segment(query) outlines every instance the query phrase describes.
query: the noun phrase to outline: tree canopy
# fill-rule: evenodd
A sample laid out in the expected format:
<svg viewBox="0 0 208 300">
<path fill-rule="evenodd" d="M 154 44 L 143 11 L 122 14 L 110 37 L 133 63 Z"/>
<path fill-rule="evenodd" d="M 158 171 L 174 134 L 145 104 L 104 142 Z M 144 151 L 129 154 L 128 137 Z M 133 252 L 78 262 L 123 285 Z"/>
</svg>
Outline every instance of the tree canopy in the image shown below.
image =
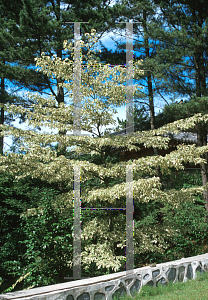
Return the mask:
<svg viewBox="0 0 208 300">
<path fill-rule="evenodd" d="M 190 187 L 179 190 L 161 190 L 161 183 L 156 171 L 156 167 L 160 167 L 162 173 L 170 173 L 171 168 L 179 170 L 184 168 L 183 162 L 201 163 L 205 160 L 199 157 L 208 150 L 208 146 L 196 147 L 196 145 L 179 145 L 177 150 L 172 152 L 164 157 L 160 156 L 146 157 L 121 164 L 107 161 L 108 147 L 116 147 L 125 146 L 129 149 L 138 149 L 141 144 L 147 147 L 167 148 L 169 139 L 163 135 L 170 132 L 177 133 L 185 129 L 192 128 L 200 121 L 207 122 L 208 114 L 203 115 L 199 113 L 190 118 L 176 121 L 154 130 L 137 132 L 129 136 L 101 136 L 94 138 L 83 136 L 61 136 L 57 134 L 45 134 L 13 128 L 1 124 L 3 135 L 10 133 L 16 136 L 23 136 L 25 140 L 25 154 L 7 153 L 0 157 L 1 164 L 0 171 L 6 171 L 14 175 L 17 180 L 29 176 L 50 182 L 66 182 L 68 187 L 72 187 L 74 178 L 74 165 L 80 165 L 81 182 L 85 182 L 94 178 L 98 178 L 100 183 L 99 187 L 83 189 L 81 198 L 83 202 L 95 207 L 100 203 L 108 206 L 119 207 L 119 204 L 125 207 L 126 191 L 126 166 L 134 168 L 137 177 L 133 179 L 134 202 L 147 203 L 151 201 L 158 201 L 162 203 L 171 203 L 172 207 L 176 208 L 183 202 L 195 202 L 195 193 L 202 193 L 207 186 Z M 114 257 L 114 242 L 120 242 L 119 247 L 123 248 L 125 244 L 125 224 L 123 218 L 114 216 L 109 210 L 108 217 L 98 221 L 95 219 L 87 224 L 82 233 L 82 239 L 86 240 L 99 233 L 97 244 L 87 246 L 82 255 L 82 261 L 88 269 L 91 262 L 95 262 L 98 268 L 102 267 L 111 268 L 117 271 L 125 257 L 121 255 Z M 36 98 L 39 105 L 34 105 L 34 112 L 27 111 L 23 108 L 5 104 L 7 110 L 15 112 L 24 111 L 33 126 L 40 125 L 45 122 L 51 128 L 57 128 L 61 130 L 72 130 L 72 125 L 66 124 L 72 109 L 63 104 L 57 109 L 53 107 L 56 103 L 55 99 L 44 99 L 37 95 Z M 82 111 L 81 124 L 82 129 L 90 131 L 90 122 L 100 124 L 107 124 L 111 114 L 104 111 L 100 116 L 98 111 L 106 107 L 96 98 L 93 108 L 87 100 Z M 44 144 L 60 140 L 64 147 L 76 145 L 75 153 L 100 154 L 103 164 L 98 164 L 87 161 L 81 161 L 73 159 L 69 159 L 62 155 L 58 157 L 55 150 L 45 147 Z M 71 61 L 66 59 L 62 62 L 56 57 L 51 58 L 44 55 L 37 59 L 37 64 L 41 66 L 44 72 L 68 79 L 70 79 Z M 122 85 L 109 87 L 107 95 L 105 83 L 100 88 L 100 79 L 92 78 L 90 82 L 86 74 L 83 78 L 90 87 L 94 82 L 94 90 L 100 92 L 100 96 L 108 96 L 106 105 L 123 103 L 124 90 Z M 161 245 L 154 246 L 144 238 L 145 233 L 139 232 L 135 228 L 135 253 L 140 253 L 143 247 L 148 247 L 149 251 L 164 249 L 164 238 L 171 233 L 161 230 Z M 56 206 L 61 200 L 69 210 L 73 208 L 74 190 L 59 195 L 55 201 Z M 103 79 L 111 72 L 117 72 L 111 69 L 101 67 Z M 120 72 L 120 78 L 123 79 L 123 68 L 116 67 Z M 122 180 L 118 183 L 109 184 L 113 180 Z M 94 109 L 91 121 L 88 114 Z M 89 58 L 89 66 L 91 61 L 95 64 L 95 60 Z M 88 92 L 83 84 L 83 92 Z M 68 87 L 67 83 L 63 83 L 64 87 Z M 99 118 L 92 118 L 98 114 Z M 149 228 L 153 232 L 155 228 Z M 141 245 L 141 237 L 143 237 L 143 241 Z M 89 75 L 92 70 L 89 68 Z M 88 93 L 93 93 L 89 89 Z M 140 72 L 138 63 L 138 72 Z"/>
</svg>

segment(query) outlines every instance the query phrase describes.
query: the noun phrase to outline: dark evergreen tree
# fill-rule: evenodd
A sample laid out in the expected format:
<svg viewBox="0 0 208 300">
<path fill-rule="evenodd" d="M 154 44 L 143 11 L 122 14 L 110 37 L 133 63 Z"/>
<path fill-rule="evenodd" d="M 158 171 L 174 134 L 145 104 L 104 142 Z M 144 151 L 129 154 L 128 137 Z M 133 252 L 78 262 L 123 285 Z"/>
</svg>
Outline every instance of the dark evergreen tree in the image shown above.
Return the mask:
<svg viewBox="0 0 208 300">
<path fill-rule="evenodd" d="M 170 86 L 170 90 L 175 91 L 179 94 L 186 97 L 188 101 L 181 105 L 173 105 L 169 108 L 165 108 L 165 113 L 173 116 L 177 119 L 181 119 L 185 117 L 192 116 L 197 113 L 207 113 L 207 90 L 206 81 L 208 72 L 207 65 L 207 25 L 207 15 L 208 3 L 205 1 L 155 1 L 160 7 L 161 13 L 161 17 L 168 26 L 161 36 L 160 40 L 160 44 L 158 48 L 158 62 L 161 63 L 165 61 L 172 66 L 166 70 L 166 75 L 169 79 Z M 196 126 L 197 138 L 197 144 L 200 146 L 207 145 L 207 125 L 200 121 Z M 201 164 L 202 185 L 205 185 L 208 181 L 208 170 L 206 164 Z M 205 208 L 208 210 L 208 191 L 204 191 Z M 202 157 L 207 161 L 208 157 L 206 152 Z"/>
<path fill-rule="evenodd" d="M 22 31 L 20 16 L 24 9 L 24 3 L 20 1 L 0 1 L 0 64 L 1 68 L 0 75 L 1 84 L 0 93 L 0 104 L 8 103 L 17 105 L 22 104 L 30 104 L 27 98 L 23 96 L 19 96 L 15 93 L 25 87 L 31 91 L 41 91 L 45 86 L 42 74 L 38 74 L 32 68 L 27 68 L 33 60 L 33 56 L 37 51 L 37 45 L 35 48 L 34 42 L 32 43 L 28 41 L 28 31 Z M 1 107 L 1 113 L 0 124 L 10 125 L 11 122 L 14 121 L 14 116 L 8 113 L 6 113 L 3 107 Z M 0 138 L 0 153 L 3 153 L 3 135 Z M 22 121 L 24 116 L 20 115 Z"/>
<path fill-rule="evenodd" d="M 160 28 L 163 24 L 156 18 L 157 14 L 156 11 L 157 7 L 153 1 L 143 0 L 141 1 L 122 1 L 123 5 L 120 11 L 120 22 L 128 21 L 132 19 L 134 23 L 133 27 L 134 35 L 134 61 L 142 59 L 143 63 L 142 67 L 145 71 L 144 75 L 134 78 L 139 80 L 139 84 L 143 87 L 143 90 L 138 92 L 134 97 L 135 98 L 134 102 L 145 108 L 149 111 L 150 119 L 150 128 L 155 129 L 155 108 L 154 102 L 156 96 L 167 102 L 164 95 L 167 95 L 166 80 L 165 76 L 162 77 L 159 71 L 159 66 L 155 64 L 155 57 L 157 53 L 156 46 L 158 42 L 158 38 L 156 35 L 156 29 Z M 114 52 L 108 51 L 104 48 L 105 52 L 101 52 L 100 57 L 104 58 L 106 62 L 117 61 L 120 65 L 120 61 L 124 65 L 126 61 L 125 52 L 126 44 L 125 43 L 118 42 L 113 39 L 117 45 L 117 49 L 122 50 L 119 55 L 118 51 Z M 125 22 L 124 24 L 117 24 L 117 28 L 124 30 L 126 26 Z M 125 35 L 120 34 L 124 39 Z M 139 52 L 139 56 L 135 54 Z M 158 87 L 159 83 L 161 87 Z M 139 24 L 135 22 L 140 22 Z"/>
</svg>

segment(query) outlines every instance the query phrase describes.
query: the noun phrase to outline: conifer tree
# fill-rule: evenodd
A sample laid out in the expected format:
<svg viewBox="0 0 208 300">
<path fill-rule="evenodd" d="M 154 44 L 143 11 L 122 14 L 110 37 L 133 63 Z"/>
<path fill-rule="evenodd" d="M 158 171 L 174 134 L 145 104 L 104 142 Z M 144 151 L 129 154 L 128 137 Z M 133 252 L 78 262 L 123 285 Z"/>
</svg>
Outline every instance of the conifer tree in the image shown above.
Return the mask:
<svg viewBox="0 0 208 300">
<path fill-rule="evenodd" d="M 157 48 L 157 61 L 162 64 L 165 60 L 171 67 L 163 71 L 169 79 L 169 88 L 172 92 L 184 97 L 188 100 L 181 105 L 175 104 L 165 108 L 165 114 L 170 116 L 174 120 L 190 117 L 197 113 L 207 113 L 207 89 L 206 85 L 207 71 L 207 28 L 206 24 L 207 20 L 207 10 L 208 6 L 206 1 L 159 1 L 155 0 L 154 2 L 159 5 L 161 13 L 160 17 L 166 24 L 166 30 L 160 31 L 160 42 Z M 194 130 L 197 134 L 197 145 L 202 146 L 207 145 L 207 125 L 199 121 Z M 207 164 L 201 163 L 201 169 L 202 181 L 204 186 L 208 181 L 208 175 Z M 206 210 L 208 207 L 208 193 L 204 191 L 204 198 L 206 205 Z M 207 152 L 202 156 L 207 163 Z"/>
<path fill-rule="evenodd" d="M 22 30 L 21 18 L 21 14 L 24 9 L 24 4 L 20 1 L 0 1 L 0 53 L 0 60 L 1 68 L 0 79 L 1 83 L 0 96 L 0 103 L 15 103 L 16 105 L 23 104 L 27 104 L 27 99 L 23 96 L 19 96 L 16 92 L 25 88 L 29 89 L 32 92 L 35 88 L 39 93 L 45 87 L 42 74 L 38 74 L 34 70 L 26 68 L 30 65 L 33 55 L 37 53 L 37 46 L 34 45 L 34 42 L 29 42 L 28 39 L 29 38 L 28 31 Z M 5 112 L 3 108 L 1 110 L 1 115 L 0 124 L 11 124 L 14 116 Z M 3 153 L 3 136 L 0 139 L 0 152 Z M 24 120 L 24 116 L 20 115 L 20 122 Z"/>
<path fill-rule="evenodd" d="M 134 61 L 143 59 L 143 64 L 142 66 L 145 71 L 140 77 L 134 78 L 139 80 L 142 87 L 144 88 L 135 100 L 135 104 L 139 104 L 141 110 L 144 107 L 150 116 L 150 124 L 149 128 L 153 129 L 156 128 L 155 119 L 155 98 L 156 96 L 167 103 L 166 95 L 168 88 L 165 76 L 160 71 L 169 67 L 164 64 L 162 65 L 156 64 L 157 48 L 158 39 L 157 30 L 165 24 L 157 17 L 157 5 L 155 5 L 154 1 L 144 0 L 140 1 L 121 1 L 122 5 L 121 8 L 119 21 L 133 19 L 134 27 L 134 50 L 135 56 Z M 112 38 L 116 44 L 118 49 L 122 50 L 119 54 L 117 50 L 115 53 L 108 51 L 102 44 L 104 52 L 99 55 L 107 63 L 118 60 L 123 64 L 125 64 L 125 58 L 124 53 L 125 43 L 119 42 Z M 117 29 L 123 29 L 125 28 L 125 24 L 117 24 Z M 119 30 L 116 33 L 123 37 Z M 140 109 L 136 111 L 140 114 Z M 135 53 L 139 51 L 139 55 Z"/>
<path fill-rule="evenodd" d="M 171 122 L 175 120 L 192 116 L 197 113 L 207 113 L 207 89 L 206 85 L 207 69 L 207 38 L 206 13 L 208 6 L 204 1 L 170 1 L 145 1 L 138 1 L 140 2 L 130 1 L 120 15 L 130 18 L 134 16 L 134 20 L 141 20 L 146 29 L 148 24 L 145 22 L 144 13 L 149 13 L 154 6 L 152 18 L 144 37 L 144 44 L 146 38 L 146 44 L 145 51 L 147 58 L 149 49 L 148 42 L 151 38 L 153 42 L 151 46 L 152 50 L 150 59 L 143 59 L 147 62 L 148 70 L 150 67 L 154 80 L 158 78 L 155 90 L 165 101 L 165 97 L 162 94 L 170 95 L 173 101 L 178 97 L 183 96 L 187 97 L 188 103 L 185 101 L 184 105 L 170 105 L 167 101 L 163 115 L 157 118 L 157 125 L 162 126 L 163 124 Z M 207 128 L 206 124 L 199 123 L 193 130 L 197 133 L 198 145 L 207 145 Z M 204 185 L 207 183 L 208 177 L 207 165 L 203 164 L 201 166 L 202 181 Z M 153 91 L 150 77 L 147 77 L 149 95 L 151 96 Z M 208 204 L 208 194 L 204 193 L 204 200 Z M 207 153 L 203 156 L 207 161 Z M 150 119 L 152 125 L 154 118 Z M 143 16 L 140 12 L 143 11 Z M 143 43 L 139 42 L 140 46 Z M 120 50 L 123 47 L 119 46 Z"/>
</svg>

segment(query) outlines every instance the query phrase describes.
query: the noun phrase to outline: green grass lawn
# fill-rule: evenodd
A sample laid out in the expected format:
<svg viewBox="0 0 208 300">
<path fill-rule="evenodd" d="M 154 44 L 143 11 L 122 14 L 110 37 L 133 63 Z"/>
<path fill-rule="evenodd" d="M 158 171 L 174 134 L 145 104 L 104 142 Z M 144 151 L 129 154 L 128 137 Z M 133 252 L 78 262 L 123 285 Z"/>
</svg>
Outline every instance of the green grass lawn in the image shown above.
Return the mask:
<svg viewBox="0 0 208 300">
<path fill-rule="evenodd" d="M 160 284 L 157 288 L 151 287 L 146 286 L 142 287 L 141 292 L 137 294 L 135 298 L 128 297 L 122 298 L 120 297 L 119 299 L 127 300 L 131 300 L 133 299 L 137 300 L 141 299 L 148 300 L 200 300 L 208 300 L 208 272 L 207 272 L 202 275 L 198 273 L 197 279 L 193 280 L 189 280 L 189 281 L 185 283 L 181 282 L 176 282 L 175 284 L 169 283 L 165 286 L 163 288 Z"/>
</svg>

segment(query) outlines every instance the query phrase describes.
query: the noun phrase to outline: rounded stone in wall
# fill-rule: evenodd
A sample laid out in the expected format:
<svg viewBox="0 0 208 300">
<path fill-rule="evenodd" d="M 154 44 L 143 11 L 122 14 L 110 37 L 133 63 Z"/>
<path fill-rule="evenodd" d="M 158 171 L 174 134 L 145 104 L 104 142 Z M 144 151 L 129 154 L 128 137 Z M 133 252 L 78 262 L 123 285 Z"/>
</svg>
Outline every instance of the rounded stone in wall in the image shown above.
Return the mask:
<svg viewBox="0 0 208 300">
<path fill-rule="evenodd" d="M 101 293 L 96 293 L 94 297 L 94 300 L 105 300 L 105 294 Z"/>
<path fill-rule="evenodd" d="M 145 280 L 147 280 L 150 276 L 151 275 L 147 274 L 142 278 Z"/>
<path fill-rule="evenodd" d="M 204 272 L 201 267 L 202 266 L 198 266 L 196 269 L 196 274 L 198 272 L 203 273 Z"/>
<path fill-rule="evenodd" d="M 125 280 L 125 284 L 128 285 L 132 282 L 133 278 L 130 278 Z"/>
<path fill-rule="evenodd" d="M 113 285 L 105 287 L 106 292 L 107 291 L 109 291 L 113 290 L 114 286 L 115 285 Z"/>
<path fill-rule="evenodd" d="M 167 271 L 166 275 L 167 274 L 168 281 L 174 281 L 176 276 L 176 269 L 175 268 L 171 268 Z"/>
<path fill-rule="evenodd" d="M 74 299 L 73 295 L 68 295 L 66 298 L 66 300 L 74 300 Z"/>
<path fill-rule="evenodd" d="M 187 276 L 186 274 L 187 279 L 191 280 L 193 277 L 193 270 L 191 264 L 188 265 Z"/>
<path fill-rule="evenodd" d="M 130 289 L 130 292 L 132 296 L 133 298 L 137 292 L 139 292 L 141 285 L 141 281 L 136 279 L 136 280 L 133 285 L 132 285 Z"/>
<path fill-rule="evenodd" d="M 154 284 L 154 282 L 152 280 L 150 281 L 145 285 L 150 286 L 152 287 Z"/>
<path fill-rule="evenodd" d="M 112 299 L 117 299 L 118 297 L 122 297 L 122 298 L 126 297 L 127 293 L 127 292 L 124 286 L 121 287 L 115 291 L 113 295 L 112 294 Z"/>
<path fill-rule="evenodd" d="M 157 281 L 156 285 L 157 287 L 159 283 L 163 286 L 167 285 L 167 283 L 165 279 L 165 278 L 162 277 L 162 278 Z"/>
<path fill-rule="evenodd" d="M 185 268 L 186 267 L 182 266 L 180 267 L 179 268 L 178 277 L 178 281 L 181 282 L 183 282 L 185 273 Z"/>
<path fill-rule="evenodd" d="M 77 300 L 90 300 L 90 296 L 89 293 L 82 293 L 81 295 L 77 297 Z"/>
<path fill-rule="evenodd" d="M 157 277 L 160 273 L 160 270 L 159 269 L 152 272 L 152 274 L 153 278 Z"/>
</svg>

